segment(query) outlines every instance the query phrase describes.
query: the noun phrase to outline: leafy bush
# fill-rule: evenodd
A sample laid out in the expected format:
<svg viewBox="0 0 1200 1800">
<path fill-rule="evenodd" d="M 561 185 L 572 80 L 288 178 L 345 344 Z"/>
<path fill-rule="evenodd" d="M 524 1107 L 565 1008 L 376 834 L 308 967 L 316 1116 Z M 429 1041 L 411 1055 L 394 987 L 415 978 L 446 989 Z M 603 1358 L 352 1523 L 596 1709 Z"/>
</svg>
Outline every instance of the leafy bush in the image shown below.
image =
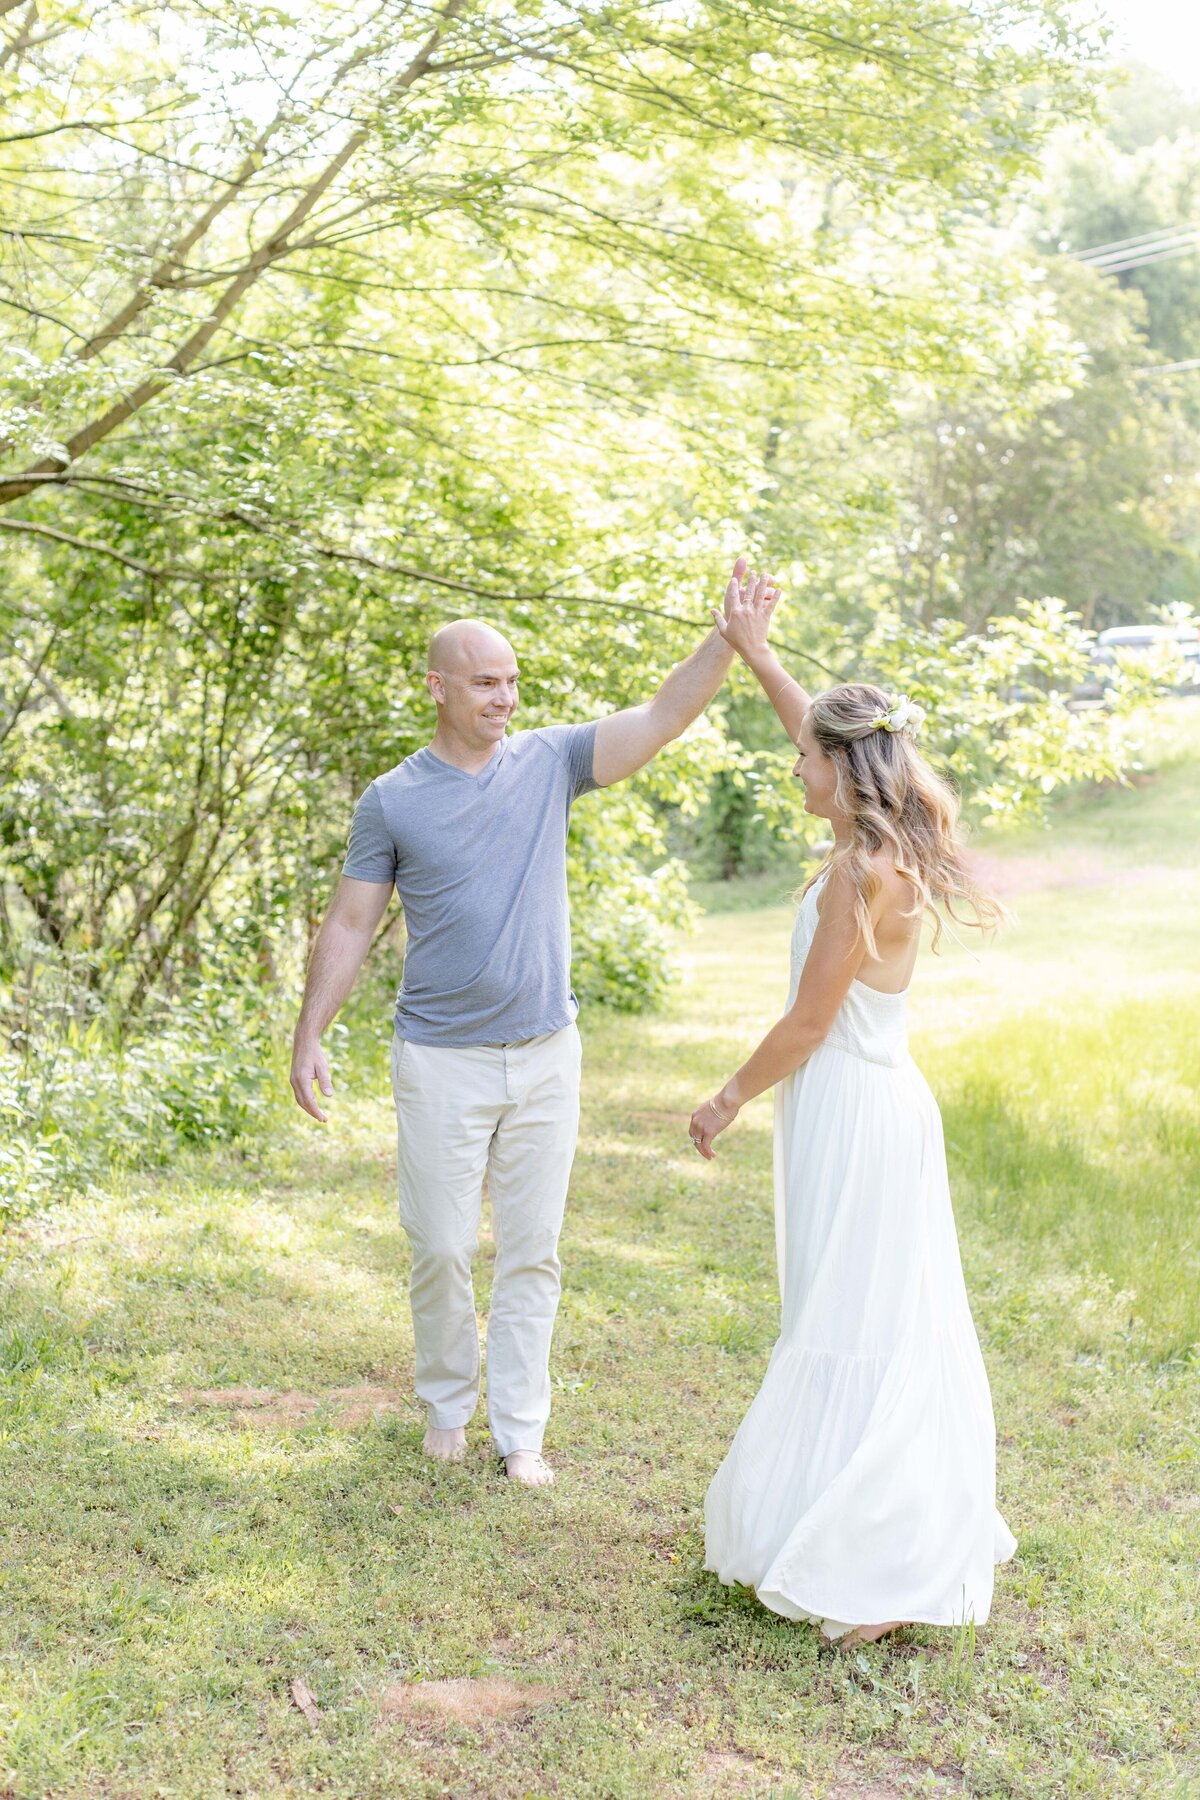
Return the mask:
<svg viewBox="0 0 1200 1800">
<path fill-rule="evenodd" d="M 580 1001 L 605 1004 L 622 1011 L 637 1011 L 661 1002 L 673 978 L 672 937 L 677 928 L 689 924 L 694 914 L 688 900 L 684 865 L 667 855 L 663 817 L 652 802 L 652 790 L 627 785 L 575 808 L 568 847 L 568 869 L 572 914 L 572 982 Z"/>
<path fill-rule="evenodd" d="M 0 1150 L 0 1218 L 15 1218 L 39 1209 L 64 1193 L 127 1167 L 162 1165 L 182 1146 L 243 1140 L 263 1125 L 282 1100 L 281 1021 L 272 999 L 250 984 L 210 977 L 148 1021 L 138 1036 L 121 1040 L 105 1015 L 82 1024 L 71 1018 L 37 1042 L 26 1041 L 21 1054 L 0 1055 L 0 1110 L 9 1125 L 8 1141 Z"/>
<path fill-rule="evenodd" d="M 573 911 L 573 940 L 572 981 L 579 1000 L 606 1004 L 618 1010 L 634 1012 L 657 1005 L 666 994 L 674 974 L 671 940 L 672 928 L 690 922 L 692 912 L 687 899 L 686 871 L 683 864 L 673 859 L 647 875 L 623 865 L 617 883 L 585 889 Z"/>
<path fill-rule="evenodd" d="M 961 788 L 969 814 L 985 825 L 1043 816 L 1049 794 L 1075 782 L 1122 779 L 1135 754 L 1126 723 L 1128 714 L 1150 697 L 1170 691 L 1166 665 L 1157 684 L 1151 676 L 1115 686 L 1103 707 L 1082 709 L 1071 702 L 1074 692 L 1094 672 L 1089 653 L 1093 637 L 1060 599 L 1019 600 L 1011 614 L 993 619 L 982 633 L 969 633 L 958 621 L 942 618 L 927 628 L 883 612 L 861 651 L 871 679 L 920 701 L 928 714 L 921 741 L 927 755 L 952 773 Z"/>
<path fill-rule="evenodd" d="M 1074 697 L 1096 673 L 1090 652 L 1094 638 L 1060 599 L 1018 600 L 1013 611 L 974 633 L 950 617 L 923 626 L 881 607 L 865 637 L 836 655 L 848 678 L 869 681 L 918 701 L 927 711 L 919 742 L 924 755 L 957 784 L 968 825 L 987 827 L 1042 818 L 1051 795 L 1070 784 L 1124 780 L 1137 763 L 1138 744 L 1131 720 L 1148 705 L 1168 697 L 1181 667 L 1174 654 L 1119 655 L 1101 703 L 1082 706 Z M 789 778 L 795 756 L 763 698 L 748 704 L 746 679 L 741 676 L 726 721 L 732 738 L 722 765 L 710 782 L 710 804 L 679 844 L 702 876 L 742 874 L 796 862 L 828 828 L 803 814 L 803 790 Z"/>
</svg>

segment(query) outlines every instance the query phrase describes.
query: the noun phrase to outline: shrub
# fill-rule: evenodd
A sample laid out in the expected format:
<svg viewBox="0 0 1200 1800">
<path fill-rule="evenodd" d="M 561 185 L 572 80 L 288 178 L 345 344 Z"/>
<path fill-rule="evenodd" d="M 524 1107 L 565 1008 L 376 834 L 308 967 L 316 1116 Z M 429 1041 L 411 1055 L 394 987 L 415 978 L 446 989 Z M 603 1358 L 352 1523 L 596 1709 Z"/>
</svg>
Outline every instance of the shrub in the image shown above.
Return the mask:
<svg viewBox="0 0 1200 1800">
<path fill-rule="evenodd" d="M 0 1218 L 16 1218 L 40 1209 L 61 1194 L 104 1178 L 117 1169 L 165 1164 L 180 1146 L 238 1141 L 261 1127 L 282 1101 L 282 1026 L 276 1001 L 252 985 L 210 975 L 181 998 L 159 1006 L 135 1036 L 120 1037 L 106 1016 L 81 1024 L 72 1017 L 15 1053 L 0 1055 L 0 1109 L 10 1125 L 9 1142 L 0 1149 Z"/>
</svg>

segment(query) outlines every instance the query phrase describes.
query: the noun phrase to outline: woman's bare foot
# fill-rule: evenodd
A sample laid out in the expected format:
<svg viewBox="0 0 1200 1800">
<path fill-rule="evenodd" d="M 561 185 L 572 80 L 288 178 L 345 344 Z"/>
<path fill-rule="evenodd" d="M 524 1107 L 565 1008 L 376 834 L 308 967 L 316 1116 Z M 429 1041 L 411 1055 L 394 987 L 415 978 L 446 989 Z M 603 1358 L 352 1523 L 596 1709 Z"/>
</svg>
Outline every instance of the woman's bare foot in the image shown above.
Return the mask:
<svg viewBox="0 0 1200 1800">
<path fill-rule="evenodd" d="M 554 1472 L 538 1452 L 519 1450 L 508 1455 L 504 1458 L 507 1477 L 528 1486 L 535 1487 L 553 1485 L 555 1478 Z"/>
<path fill-rule="evenodd" d="M 891 1621 L 873 1625 L 861 1625 L 846 1633 L 836 1640 L 840 1646 L 873 1642 L 892 1631 L 912 1623 L 912 1621 Z"/>
<path fill-rule="evenodd" d="M 459 1461 L 466 1455 L 466 1427 L 440 1428 L 429 1426 L 422 1444 L 424 1454 L 434 1460 L 449 1461 Z"/>
</svg>

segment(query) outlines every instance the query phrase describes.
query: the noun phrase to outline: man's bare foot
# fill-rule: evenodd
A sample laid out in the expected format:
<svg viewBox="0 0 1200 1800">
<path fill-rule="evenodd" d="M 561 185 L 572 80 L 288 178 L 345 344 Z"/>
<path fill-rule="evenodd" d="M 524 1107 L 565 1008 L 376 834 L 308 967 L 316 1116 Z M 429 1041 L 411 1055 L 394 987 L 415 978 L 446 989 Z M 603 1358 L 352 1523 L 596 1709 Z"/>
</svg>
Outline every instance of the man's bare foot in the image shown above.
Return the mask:
<svg viewBox="0 0 1200 1800">
<path fill-rule="evenodd" d="M 519 1450 L 504 1457 L 507 1477 L 530 1487 L 553 1485 L 555 1478 L 554 1472 L 538 1452 Z"/>
<path fill-rule="evenodd" d="M 460 1461 L 466 1454 L 466 1432 L 464 1427 L 448 1428 L 438 1428 L 431 1426 L 427 1429 L 422 1446 L 424 1454 L 434 1460 L 449 1461 Z"/>
<path fill-rule="evenodd" d="M 839 1646 L 845 1646 L 876 1641 L 884 1635 L 905 1625 L 912 1623 L 911 1621 L 892 1621 L 874 1625 L 861 1625 L 837 1639 Z"/>
</svg>

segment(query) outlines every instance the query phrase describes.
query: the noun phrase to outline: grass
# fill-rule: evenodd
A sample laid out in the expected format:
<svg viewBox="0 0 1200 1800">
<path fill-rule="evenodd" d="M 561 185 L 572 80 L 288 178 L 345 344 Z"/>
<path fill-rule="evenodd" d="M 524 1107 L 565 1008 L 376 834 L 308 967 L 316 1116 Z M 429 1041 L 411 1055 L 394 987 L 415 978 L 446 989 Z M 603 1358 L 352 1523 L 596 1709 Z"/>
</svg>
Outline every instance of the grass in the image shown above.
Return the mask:
<svg viewBox="0 0 1200 1800">
<path fill-rule="evenodd" d="M 585 1120 L 568 1223 L 550 1445 L 561 1478 L 551 1494 L 509 1491 L 475 1430 L 467 1464 L 434 1471 L 420 1459 L 404 1281 L 407 1256 L 391 1196 L 391 1122 L 381 1017 L 374 1077 L 339 1099 L 328 1131 L 294 1126 L 253 1161 L 224 1154 L 91 1194 L 6 1237 L 0 1468 L 8 1524 L 0 1650 L 0 1791 L 12 1796 L 105 1796 L 576 1797 L 1006 1795 L 1200 1795 L 1198 1565 L 1198 1002 L 1194 885 L 1200 854 L 1200 713 L 1180 706 L 1145 786 L 1061 802 L 1050 829 L 986 845 L 1020 924 L 976 963 L 959 950 L 923 961 L 913 998 L 913 1048 L 942 1103 L 967 1277 L 998 1412 L 1000 1503 L 1020 1541 L 986 1627 L 956 1634 L 916 1627 L 857 1653 L 836 1653 L 701 1571 L 703 1490 L 760 1378 L 776 1325 L 768 1100 L 753 1104 L 710 1168 L 689 1155 L 685 1119 L 782 1003 L 789 913 L 775 903 L 713 913 L 683 951 L 685 980 L 669 1010 L 648 1020 L 587 1019 Z M 292 1700 L 297 1679 L 313 1694 L 311 1719 Z"/>
</svg>

